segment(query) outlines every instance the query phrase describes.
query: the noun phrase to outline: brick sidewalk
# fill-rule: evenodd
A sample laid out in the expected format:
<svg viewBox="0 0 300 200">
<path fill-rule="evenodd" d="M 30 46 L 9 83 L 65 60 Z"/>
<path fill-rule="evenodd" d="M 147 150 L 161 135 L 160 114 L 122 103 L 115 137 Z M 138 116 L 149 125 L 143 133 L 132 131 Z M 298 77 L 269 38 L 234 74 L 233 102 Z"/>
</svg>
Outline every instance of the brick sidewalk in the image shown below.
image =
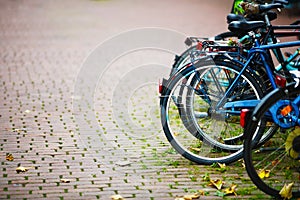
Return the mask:
<svg viewBox="0 0 300 200">
<path fill-rule="evenodd" d="M 238 185 L 237 196 L 227 196 L 228 199 L 268 198 L 253 186 L 240 162 L 233 164 L 224 174 L 209 166 L 201 166 L 190 163 L 175 152 L 165 138 L 159 122 L 157 90 L 152 78 L 161 77 L 169 70 L 162 67 L 162 71 L 154 70 L 146 74 L 139 70 L 149 67 L 170 66 L 173 56 L 169 52 L 147 49 L 132 51 L 113 60 L 93 88 L 82 88 L 87 91 L 91 89 L 93 94 L 91 103 L 75 104 L 85 98 L 73 90 L 76 84 L 81 85 L 80 72 L 97 48 L 98 44 L 121 32 L 142 27 L 159 27 L 177 31 L 190 35 L 211 35 L 226 30 L 225 15 L 231 6 L 225 1 L 185 1 L 139 1 L 135 0 L 117 1 L 66 0 L 62 1 L 14 0 L 16 1 L 0 1 L 0 93 L 0 127 L 1 131 L 0 142 L 0 199 L 109 199 L 113 195 L 120 194 L 126 199 L 171 199 L 202 190 L 207 194 L 200 199 L 218 199 L 217 190 L 208 185 L 203 176 L 208 173 L 212 178 L 225 180 L 227 188 L 233 183 Z M 25 167 L 29 171 L 17 173 L 17 167 Z M 9 153 L 15 158 L 10 161 L 5 158 Z M 219 13 L 212 18 L 206 17 L 213 12 Z M 140 81 L 150 83 L 143 86 Z M 149 80 L 139 78 L 149 77 Z"/>
</svg>

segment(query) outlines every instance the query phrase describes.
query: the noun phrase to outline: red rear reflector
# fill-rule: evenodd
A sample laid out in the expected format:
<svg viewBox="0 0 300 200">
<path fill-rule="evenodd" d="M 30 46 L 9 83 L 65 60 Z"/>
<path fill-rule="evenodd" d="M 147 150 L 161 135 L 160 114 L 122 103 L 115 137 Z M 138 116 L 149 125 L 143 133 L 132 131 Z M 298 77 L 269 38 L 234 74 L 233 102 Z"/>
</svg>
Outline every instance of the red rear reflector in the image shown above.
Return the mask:
<svg viewBox="0 0 300 200">
<path fill-rule="evenodd" d="M 282 76 L 277 74 L 275 78 L 275 82 L 278 86 L 282 88 L 286 86 L 286 78 Z"/>
<path fill-rule="evenodd" d="M 246 118 L 248 111 L 249 113 L 249 109 L 243 109 L 241 110 L 240 119 L 240 123 L 241 127 L 243 127 L 244 129 L 246 122 L 246 120 L 247 116 Z"/>
<path fill-rule="evenodd" d="M 161 81 L 159 79 L 159 93 L 162 94 L 163 87 Z"/>
</svg>

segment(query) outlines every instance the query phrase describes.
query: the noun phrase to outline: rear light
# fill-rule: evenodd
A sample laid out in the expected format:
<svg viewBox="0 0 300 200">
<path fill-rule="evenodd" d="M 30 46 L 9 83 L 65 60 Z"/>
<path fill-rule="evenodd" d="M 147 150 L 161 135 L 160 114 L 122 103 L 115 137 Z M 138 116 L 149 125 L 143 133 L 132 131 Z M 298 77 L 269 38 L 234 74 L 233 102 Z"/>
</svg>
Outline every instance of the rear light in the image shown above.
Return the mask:
<svg viewBox="0 0 300 200">
<path fill-rule="evenodd" d="M 286 78 L 280 75 L 276 74 L 275 81 L 276 85 L 282 88 L 286 86 Z"/>
<path fill-rule="evenodd" d="M 247 118 L 247 114 L 248 114 L 250 110 L 248 109 L 243 109 L 241 110 L 240 119 L 240 123 L 241 127 L 245 128 L 245 126 Z"/>
<path fill-rule="evenodd" d="M 163 95 L 163 94 L 165 91 L 165 86 L 167 82 L 167 80 L 163 78 L 162 79 L 161 81 L 159 78 L 159 89 L 158 87 L 159 92 L 158 90 L 159 94 Z"/>
<path fill-rule="evenodd" d="M 159 82 L 159 94 L 162 94 L 163 88 L 163 86 L 160 79 Z"/>
</svg>

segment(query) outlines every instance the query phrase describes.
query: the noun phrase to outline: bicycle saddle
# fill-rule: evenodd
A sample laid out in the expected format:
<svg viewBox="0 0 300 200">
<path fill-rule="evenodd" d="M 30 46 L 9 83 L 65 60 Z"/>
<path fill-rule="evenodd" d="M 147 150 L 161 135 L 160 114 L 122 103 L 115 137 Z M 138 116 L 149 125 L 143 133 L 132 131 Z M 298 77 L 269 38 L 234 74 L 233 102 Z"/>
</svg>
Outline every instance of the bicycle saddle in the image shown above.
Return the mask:
<svg viewBox="0 0 300 200">
<path fill-rule="evenodd" d="M 251 14 L 253 15 L 248 15 L 246 19 L 252 21 L 265 21 L 265 16 L 262 14 Z M 268 17 L 269 21 L 273 21 L 273 20 L 277 19 L 277 13 L 273 11 L 267 11 L 266 13 Z"/>
<path fill-rule="evenodd" d="M 229 24 L 228 28 L 231 32 L 240 33 L 246 33 L 250 31 L 253 31 L 259 28 L 265 27 L 265 22 L 261 21 L 234 21 Z"/>
<path fill-rule="evenodd" d="M 227 22 L 228 24 L 234 21 L 245 21 L 245 18 L 243 16 L 231 13 L 227 15 Z"/>
</svg>

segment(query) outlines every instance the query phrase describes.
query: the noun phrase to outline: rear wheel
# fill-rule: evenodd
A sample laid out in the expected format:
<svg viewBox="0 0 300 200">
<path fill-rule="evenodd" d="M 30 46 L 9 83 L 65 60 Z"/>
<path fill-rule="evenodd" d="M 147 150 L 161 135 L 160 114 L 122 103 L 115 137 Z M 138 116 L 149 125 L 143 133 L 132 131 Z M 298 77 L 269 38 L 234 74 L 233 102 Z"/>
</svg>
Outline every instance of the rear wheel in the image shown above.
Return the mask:
<svg viewBox="0 0 300 200">
<path fill-rule="evenodd" d="M 231 93 L 224 98 L 225 93 L 240 72 L 241 67 L 235 63 L 218 58 L 214 60 L 214 64 L 203 67 L 192 79 L 190 83 L 190 87 L 187 87 L 186 106 L 186 116 L 189 116 L 196 131 L 200 133 L 206 141 L 216 148 L 227 151 L 235 151 L 241 149 L 243 142 L 243 129 L 240 125 L 240 112 L 242 108 L 252 108 L 264 94 L 258 84 L 257 77 L 248 70 L 240 78 L 235 85 Z M 237 104 L 244 104 L 240 106 Z"/>
<path fill-rule="evenodd" d="M 161 100 L 161 118 L 164 131 L 167 138 L 171 144 L 181 155 L 194 162 L 201 164 L 211 164 L 216 162 L 225 163 L 229 163 L 237 160 L 242 157 L 242 143 L 230 144 L 226 144 L 224 141 L 231 138 L 240 137 L 244 130 L 239 125 L 239 116 L 240 110 L 238 109 L 234 112 L 224 109 L 224 105 L 216 110 L 216 105 L 223 96 L 228 87 L 232 81 L 239 73 L 240 68 L 237 66 L 224 66 L 224 63 L 214 62 L 212 60 L 202 59 L 193 67 L 187 68 L 175 76 L 173 80 L 169 82 L 165 93 Z M 229 98 L 225 98 L 224 103 L 231 102 L 238 100 L 247 100 L 244 98 L 253 99 L 260 99 L 262 92 L 253 76 L 245 73 L 238 82 L 237 86 Z M 185 106 L 189 112 L 183 112 Z"/>
</svg>

